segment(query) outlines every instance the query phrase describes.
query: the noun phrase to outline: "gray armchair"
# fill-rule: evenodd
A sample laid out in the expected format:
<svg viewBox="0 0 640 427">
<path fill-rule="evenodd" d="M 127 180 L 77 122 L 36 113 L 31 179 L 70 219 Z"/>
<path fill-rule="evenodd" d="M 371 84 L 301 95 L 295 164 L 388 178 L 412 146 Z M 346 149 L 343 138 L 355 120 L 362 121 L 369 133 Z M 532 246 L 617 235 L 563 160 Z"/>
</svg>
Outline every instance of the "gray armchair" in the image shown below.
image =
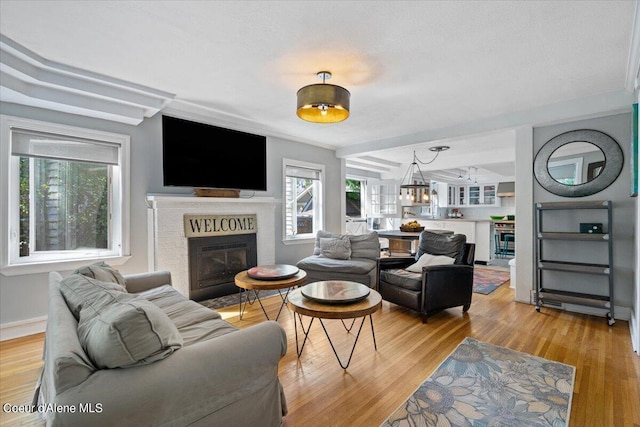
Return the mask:
<svg viewBox="0 0 640 427">
<path fill-rule="evenodd" d="M 359 235 L 342 235 L 321 230 L 317 233 L 313 254 L 302 259 L 297 263 L 298 267 L 306 271 L 307 275 L 306 283 L 329 280 L 346 280 L 360 283 L 375 289 L 377 276 L 377 260 L 380 255 L 380 246 L 377 232 L 371 232 Z"/>
<path fill-rule="evenodd" d="M 461 234 L 449 236 L 423 231 L 419 239 L 419 249 L 415 258 L 380 258 L 378 262 L 378 289 L 384 300 L 397 304 L 415 311 L 421 315 L 423 323 L 426 323 L 429 316 L 441 310 L 462 305 L 463 313 L 469 310 L 472 301 L 473 285 L 473 269 L 475 253 L 475 244 L 466 243 L 466 236 Z M 421 272 L 412 272 L 405 269 L 415 263 L 425 253 L 433 255 L 444 255 L 454 259 L 453 264 L 447 265 L 434 265 L 423 267 Z"/>
</svg>

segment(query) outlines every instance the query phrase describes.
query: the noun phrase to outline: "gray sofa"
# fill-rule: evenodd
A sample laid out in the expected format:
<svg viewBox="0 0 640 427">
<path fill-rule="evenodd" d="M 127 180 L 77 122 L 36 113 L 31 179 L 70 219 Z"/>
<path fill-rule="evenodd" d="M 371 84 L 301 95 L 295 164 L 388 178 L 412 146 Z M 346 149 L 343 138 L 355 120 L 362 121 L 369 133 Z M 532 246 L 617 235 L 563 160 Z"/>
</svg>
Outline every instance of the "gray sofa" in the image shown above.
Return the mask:
<svg viewBox="0 0 640 427">
<path fill-rule="evenodd" d="M 358 235 L 346 235 L 333 233 L 321 230 L 317 232 L 314 248 L 314 253 L 300 260 L 296 265 L 307 273 L 306 283 L 318 281 L 333 280 L 347 280 L 361 283 L 372 288 L 377 288 L 377 260 L 380 256 L 380 246 L 378 233 L 374 232 Z"/>
<path fill-rule="evenodd" d="M 48 425 L 83 426 L 280 426 L 287 411 L 285 398 L 278 376 L 278 363 L 288 350 L 285 332 L 276 322 L 268 321 L 240 330 L 222 319 L 218 313 L 184 297 L 171 287 L 171 277 L 167 271 L 124 276 L 126 289 L 116 289 L 115 285 L 74 273 L 64 280 L 57 272 L 50 275 L 49 294 L 49 309 L 45 342 L 43 371 L 34 398 L 34 404 L 52 404 L 74 409 L 76 413 L 49 411 L 40 414 Z M 103 328 L 109 320 L 109 304 L 119 307 L 132 318 Z M 103 312 L 99 318 L 86 324 L 87 311 L 93 313 L 101 303 Z M 119 340 L 128 340 L 125 352 L 118 352 L 121 343 L 104 338 L 115 333 Z M 100 287 L 100 296 L 88 302 L 86 291 L 95 291 L 90 285 Z M 158 351 L 143 353 L 147 345 L 161 346 Z M 147 322 L 152 324 L 150 331 L 144 332 Z M 107 368 L 113 364 L 121 364 L 119 368 Z M 75 318 L 79 310 L 80 321 Z"/>
</svg>

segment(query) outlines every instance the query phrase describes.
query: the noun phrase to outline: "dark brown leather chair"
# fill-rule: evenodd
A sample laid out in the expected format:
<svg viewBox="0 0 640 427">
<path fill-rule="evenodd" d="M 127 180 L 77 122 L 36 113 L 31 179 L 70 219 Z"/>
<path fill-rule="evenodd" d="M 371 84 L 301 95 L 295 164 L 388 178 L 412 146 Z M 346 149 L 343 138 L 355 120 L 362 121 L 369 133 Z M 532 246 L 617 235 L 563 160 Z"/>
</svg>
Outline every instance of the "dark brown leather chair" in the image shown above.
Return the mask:
<svg viewBox="0 0 640 427">
<path fill-rule="evenodd" d="M 464 313 L 469 310 L 472 301 L 473 287 L 473 269 L 475 253 L 475 244 L 466 243 L 466 236 L 461 234 L 453 235 L 444 235 L 423 231 L 420 236 L 418 252 L 414 258 L 379 258 L 378 263 L 378 290 L 384 300 L 394 303 L 418 312 L 422 316 L 422 320 L 425 324 L 429 316 L 444 309 L 461 306 Z M 445 255 L 455 259 L 454 264 L 448 265 L 435 265 L 423 267 L 421 273 L 407 271 L 405 268 L 416 262 L 423 253 L 434 255 Z"/>
</svg>

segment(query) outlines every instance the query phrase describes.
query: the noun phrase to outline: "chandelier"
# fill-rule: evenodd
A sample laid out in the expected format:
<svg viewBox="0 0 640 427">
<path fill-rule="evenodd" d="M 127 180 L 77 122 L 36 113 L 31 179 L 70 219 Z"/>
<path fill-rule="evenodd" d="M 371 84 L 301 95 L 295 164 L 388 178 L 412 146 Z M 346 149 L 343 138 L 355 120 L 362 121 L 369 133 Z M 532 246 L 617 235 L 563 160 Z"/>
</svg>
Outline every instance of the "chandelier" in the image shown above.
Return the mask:
<svg viewBox="0 0 640 427">
<path fill-rule="evenodd" d="M 317 73 L 318 78 L 322 79 L 322 83 L 305 86 L 298 90 L 297 95 L 297 113 L 298 117 L 306 121 L 317 123 L 334 123 L 342 121 L 348 118 L 350 114 L 350 92 L 344 88 L 340 86 L 325 83 L 333 75 L 328 71 L 322 71 Z"/>
<path fill-rule="evenodd" d="M 440 152 L 448 150 L 450 146 L 435 146 L 429 148 L 429 150 L 436 153 L 433 159 L 427 162 L 424 162 L 419 159 L 414 150 L 413 155 L 413 159 L 401 182 L 399 199 L 403 199 L 403 189 L 404 191 L 405 200 L 411 200 L 412 202 L 427 203 L 430 201 L 430 184 L 425 178 L 420 168 L 419 164 L 427 165 L 434 162 L 437 158 Z"/>
</svg>

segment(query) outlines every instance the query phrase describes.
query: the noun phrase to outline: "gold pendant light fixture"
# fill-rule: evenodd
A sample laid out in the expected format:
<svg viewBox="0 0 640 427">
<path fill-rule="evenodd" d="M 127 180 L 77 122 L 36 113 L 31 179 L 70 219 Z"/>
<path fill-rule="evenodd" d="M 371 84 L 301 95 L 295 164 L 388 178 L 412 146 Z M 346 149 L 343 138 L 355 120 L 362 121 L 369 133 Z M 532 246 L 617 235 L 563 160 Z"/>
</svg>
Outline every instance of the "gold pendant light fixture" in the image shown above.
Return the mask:
<svg viewBox="0 0 640 427">
<path fill-rule="evenodd" d="M 348 118 L 350 114 L 350 92 L 343 87 L 326 83 L 332 76 L 329 71 L 322 71 L 317 73 L 318 78 L 322 79 L 322 83 L 309 85 L 301 88 L 297 93 L 297 113 L 298 117 L 306 121 L 317 123 L 333 123 L 340 122 Z"/>
</svg>

